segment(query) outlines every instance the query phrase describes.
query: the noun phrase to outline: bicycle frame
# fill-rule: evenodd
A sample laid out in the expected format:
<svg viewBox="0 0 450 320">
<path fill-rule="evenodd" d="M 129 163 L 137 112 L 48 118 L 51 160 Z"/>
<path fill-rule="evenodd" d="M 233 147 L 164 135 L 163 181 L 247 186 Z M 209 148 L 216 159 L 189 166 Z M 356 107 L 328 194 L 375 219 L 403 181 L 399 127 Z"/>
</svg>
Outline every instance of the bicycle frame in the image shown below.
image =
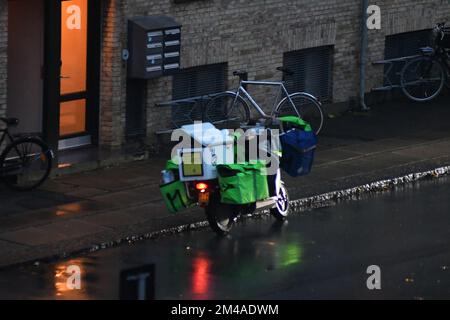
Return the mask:
<svg viewBox="0 0 450 320">
<path fill-rule="evenodd" d="M 442 66 L 444 73 L 445 80 L 446 82 L 450 80 L 449 76 L 450 74 L 450 63 L 449 65 L 450 57 L 450 52 L 443 48 L 439 46 L 437 46 L 432 54 L 423 54 L 422 52 L 422 56 L 428 57 L 431 59 L 436 61 Z M 427 73 L 430 71 L 431 65 L 430 68 L 425 72 Z"/>
<path fill-rule="evenodd" d="M 5 129 L 0 129 L 1 138 L 0 139 L 0 149 L 3 143 L 6 139 L 7 137 L 11 142 L 13 141 L 13 137 L 11 135 L 8 130 L 8 128 L 3 128 Z M 1 150 L 0 153 L 1 155 Z"/>
<path fill-rule="evenodd" d="M 275 116 L 275 112 L 276 108 L 280 102 L 280 95 L 283 94 L 286 96 L 289 102 L 295 111 L 295 106 L 283 82 L 258 81 L 250 81 L 244 80 L 246 81 L 241 81 L 239 86 L 236 92 L 230 91 L 228 92 L 235 94 L 235 99 L 233 103 L 233 108 L 238 98 L 241 97 L 241 92 L 244 96 L 251 104 L 262 117 L 267 119 L 271 119 Z M 274 86 L 272 87 L 278 86 L 279 88 L 275 102 L 272 108 L 272 111 L 270 115 L 267 115 L 258 104 L 255 100 L 245 88 L 244 85 L 268 86 Z"/>
<path fill-rule="evenodd" d="M 0 156 L 2 155 L 3 151 L 1 148 L 6 139 L 8 138 L 10 143 L 14 142 L 13 141 L 13 138 L 9 131 L 7 127 L 3 129 L 0 129 L 1 138 L 0 139 Z M 15 166 L 11 166 L 4 168 L 5 167 L 0 167 L 0 179 L 6 173 L 15 169 Z"/>
</svg>

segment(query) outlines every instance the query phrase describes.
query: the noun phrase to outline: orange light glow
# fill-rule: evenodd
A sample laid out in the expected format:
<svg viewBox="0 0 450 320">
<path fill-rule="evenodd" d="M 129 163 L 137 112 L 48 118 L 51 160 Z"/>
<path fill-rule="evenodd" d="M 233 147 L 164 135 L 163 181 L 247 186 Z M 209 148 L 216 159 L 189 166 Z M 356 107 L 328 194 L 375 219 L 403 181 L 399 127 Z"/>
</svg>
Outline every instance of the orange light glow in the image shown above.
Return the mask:
<svg viewBox="0 0 450 320">
<path fill-rule="evenodd" d="M 56 216 L 63 216 L 67 215 L 67 212 L 65 211 L 60 210 L 56 210 Z"/>
<path fill-rule="evenodd" d="M 67 168 L 72 166 L 72 164 L 68 163 L 60 163 L 62 164 L 58 164 L 58 168 Z"/>
<path fill-rule="evenodd" d="M 79 266 L 81 273 L 82 279 L 84 278 L 83 261 L 79 259 L 75 259 L 69 261 L 65 263 L 57 264 L 54 269 L 54 295 L 59 299 L 72 299 L 83 300 L 89 298 L 84 287 L 84 283 L 82 281 L 82 287 L 80 290 L 76 290 L 72 289 L 67 286 L 67 282 L 70 275 L 67 270 L 70 265 L 75 265 Z"/>
<path fill-rule="evenodd" d="M 202 191 L 207 189 L 208 187 L 209 186 L 205 183 L 197 183 L 196 185 L 196 189 Z"/>
<path fill-rule="evenodd" d="M 71 134 L 78 133 L 85 131 L 86 125 L 85 126 L 86 113 L 86 99 L 79 99 L 81 100 L 76 100 L 64 102 L 60 103 L 60 135 L 62 136 Z"/>
<path fill-rule="evenodd" d="M 88 0 L 71 0 L 61 2 L 61 59 L 62 63 L 61 68 L 61 94 L 86 91 L 86 72 L 87 50 L 87 6 Z"/>
</svg>

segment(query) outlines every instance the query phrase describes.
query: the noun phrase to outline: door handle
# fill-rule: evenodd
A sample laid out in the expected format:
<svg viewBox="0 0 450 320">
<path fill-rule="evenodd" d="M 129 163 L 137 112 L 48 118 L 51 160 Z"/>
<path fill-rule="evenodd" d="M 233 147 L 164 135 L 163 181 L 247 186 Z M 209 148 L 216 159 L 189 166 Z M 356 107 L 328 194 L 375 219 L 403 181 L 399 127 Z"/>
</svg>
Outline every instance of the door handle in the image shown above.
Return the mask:
<svg viewBox="0 0 450 320">
<path fill-rule="evenodd" d="M 70 79 L 70 76 L 60 76 L 60 79 Z"/>
</svg>

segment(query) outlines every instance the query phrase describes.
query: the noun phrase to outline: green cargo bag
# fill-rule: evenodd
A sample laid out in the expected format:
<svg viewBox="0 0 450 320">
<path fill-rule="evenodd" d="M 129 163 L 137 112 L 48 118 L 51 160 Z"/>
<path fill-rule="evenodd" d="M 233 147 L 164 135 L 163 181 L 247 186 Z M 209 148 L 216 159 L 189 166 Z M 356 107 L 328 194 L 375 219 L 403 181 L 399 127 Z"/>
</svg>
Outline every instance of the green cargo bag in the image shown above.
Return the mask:
<svg viewBox="0 0 450 320">
<path fill-rule="evenodd" d="M 246 164 L 233 164 L 216 166 L 219 174 L 219 184 L 222 203 L 231 204 L 247 204 L 268 198 L 269 194 L 265 165 L 259 162 L 255 164 L 244 163 Z"/>
<path fill-rule="evenodd" d="M 252 172 L 254 181 L 254 185 L 255 197 L 257 201 L 262 200 L 269 198 L 269 193 L 267 175 L 267 170 L 266 166 L 263 162 L 259 161 L 254 164 L 251 163 L 244 166 L 245 170 Z"/>
<path fill-rule="evenodd" d="M 190 207 L 195 204 L 192 200 L 188 197 L 185 183 L 179 181 L 179 169 L 178 160 L 179 159 L 175 158 L 166 162 L 165 170 L 172 171 L 176 180 L 167 184 L 160 185 L 160 190 L 164 201 L 168 210 L 172 213 L 177 213 L 185 209 Z"/>
<path fill-rule="evenodd" d="M 172 213 L 177 213 L 183 210 L 192 206 L 194 202 L 188 198 L 186 187 L 184 182 L 177 180 L 170 183 L 160 186 L 160 190 L 164 201 L 168 210 Z"/>
</svg>

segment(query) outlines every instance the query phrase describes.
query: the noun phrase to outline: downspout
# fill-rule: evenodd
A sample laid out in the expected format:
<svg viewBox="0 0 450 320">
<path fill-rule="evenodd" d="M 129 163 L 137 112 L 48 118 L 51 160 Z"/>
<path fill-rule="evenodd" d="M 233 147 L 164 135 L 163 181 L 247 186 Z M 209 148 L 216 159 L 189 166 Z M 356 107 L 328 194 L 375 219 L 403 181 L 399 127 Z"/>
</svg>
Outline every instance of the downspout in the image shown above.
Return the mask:
<svg viewBox="0 0 450 320">
<path fill-rule="evenodd" d="M 368 5 L 368 0 L 362 0 L 361 28 L 361 37 L 360 60 L 360 76 L 359 93 L 359 97 L 361 110 L 365 111 L 369 110 L 365 102 L 365 91 L 366 87 L 365 83 L 366 75 L 366 68 L 368 37 L 367 19 L 368 17 L 367 11 Z"/>
</svg>

